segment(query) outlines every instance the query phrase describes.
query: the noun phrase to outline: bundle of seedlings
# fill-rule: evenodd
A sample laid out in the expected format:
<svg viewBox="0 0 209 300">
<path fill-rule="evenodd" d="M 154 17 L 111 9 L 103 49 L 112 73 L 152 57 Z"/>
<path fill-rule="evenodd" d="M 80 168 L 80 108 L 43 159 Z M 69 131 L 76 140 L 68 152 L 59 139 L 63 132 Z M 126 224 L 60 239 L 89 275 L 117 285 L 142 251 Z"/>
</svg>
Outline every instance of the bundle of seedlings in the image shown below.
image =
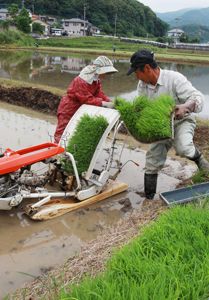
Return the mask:
<svg viewBox="0 0 209 300">
<path fill-rule="evenodd" d="M 130 133 L 136 140 L 146 143 L 150 143 L 171 138 L 172 138 L 172 114 L 174 110 L 175 104 L 175 99 L 168 95 L 161 95 L 156 98 L 151 100 L 146 95 L 141 95 L 133 100 L 133 102 L 129 102 L 124 99 L 120 98 L 115 98 L 115 107 L 120 113 L 121 117 Z"/>
<path fill-rule="evenodd" d="M 67 152 L 73 154 L 76 164 L 79 176 L 83 172 L 87 171 L 92 158 L 98 144 L 104 132 L 109 124 L 107 120 L 102 116 L 98 116 L 93 118 L 86 114 L 84 114 L 78 122 L 73 135 L 69 140 L 66 149 Z M 62 164 L 65 169 L 74 174 L 74 170 L 71 161 L 63 160 Z"/>
</svg>

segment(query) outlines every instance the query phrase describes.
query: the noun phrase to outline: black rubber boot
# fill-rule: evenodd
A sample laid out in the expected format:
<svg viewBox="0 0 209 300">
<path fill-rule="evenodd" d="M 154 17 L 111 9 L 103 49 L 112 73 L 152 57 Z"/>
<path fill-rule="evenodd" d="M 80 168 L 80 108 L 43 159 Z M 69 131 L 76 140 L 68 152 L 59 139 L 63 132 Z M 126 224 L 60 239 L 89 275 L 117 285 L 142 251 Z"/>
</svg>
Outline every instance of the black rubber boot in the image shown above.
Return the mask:
<svg viewBox="0 0 209 300">
<path fill-rule="evenodd" d="M 144 181 L 144 185 L 146 197 L 148 199 L 153 199 L 156 192 L 157 182 L 157 178 L 158 174 L 157 173 L 155 174 L 146 174 L 145 172 Z"/>
<path fill-rule="evenodd" d="M 199 169 L 203 169 L 207 171 L 209 171 L 209 163 L 204 157 L 198 149 L 198 148 L 195 147 L 195 154 L 193 158 L 188 158 L 193 161 L 197 164 L 197 165 Z"/>
</svg>

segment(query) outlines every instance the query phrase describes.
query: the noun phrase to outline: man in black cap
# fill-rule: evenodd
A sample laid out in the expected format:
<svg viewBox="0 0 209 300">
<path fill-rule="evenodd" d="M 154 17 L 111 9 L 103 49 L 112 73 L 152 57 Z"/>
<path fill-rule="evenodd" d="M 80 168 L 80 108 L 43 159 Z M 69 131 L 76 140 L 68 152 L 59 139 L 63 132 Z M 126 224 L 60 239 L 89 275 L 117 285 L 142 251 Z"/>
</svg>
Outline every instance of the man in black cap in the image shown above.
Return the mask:
<svg viewBox="0 0 209 300">
<path fill-rule="evenodd" d="M 195 162 L 199 168 L 203 168 L 209 171 L 209 164 L 201 153 L 193 143 L 194 130 L 196 126 L 196 119 L 190 114 L 193 112 L 197 113 L 202 111 L 204 103 L 204 97 L 201 92 L 197 91 L 187 79 L 186 77 L 179 73 L 171 70 L 163 70 L 158 67 L 154 57 L 154 53 L 151 51 L 142 49 L 144 50 L 139 50 L 132 55 L 130 62 L 131 67 L 127 73 L 128 76 L 134 72 L 139 80 L 137 88 L 139 95 L 144 94 L 151 99 L 155 98 L 162 94 L 169 94 L 174 98 L 176 103 L 175 110 L 174 139 L 150 144 L 149 149 L 146 154 L 146 158 L 144 184 L 145 194 L 148 199 L 153 199 L 156 192 L 158 171 L 162 169 L 165 163 L 167 157 L 167 153 L 173 145 L 174 146 L 177 154 L 182 157 L 185 157 Z"/>
</svg>

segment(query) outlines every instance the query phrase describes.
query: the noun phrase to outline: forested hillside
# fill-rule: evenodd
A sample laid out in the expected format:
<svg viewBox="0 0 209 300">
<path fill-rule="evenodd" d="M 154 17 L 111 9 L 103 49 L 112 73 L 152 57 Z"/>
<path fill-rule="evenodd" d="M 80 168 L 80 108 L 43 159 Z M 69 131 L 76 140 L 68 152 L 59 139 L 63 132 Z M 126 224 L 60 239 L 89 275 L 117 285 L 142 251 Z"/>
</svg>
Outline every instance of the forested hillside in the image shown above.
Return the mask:
<svg viewBox="0 0 209 300">
<path fill-rule="evenodd" d="M 208 42 L 209 40 L 209 27 L 207 26 L 200 25 L 196 24 L 186 24 L 188 25 L 183 25 L 178 27 L 183 30 L 188 36 L 191 39 L 197 37 L 199 38 L 201 42 Z"/>
<path fill-rule="evenodd" d="M 84 3 L 86 6 L 86 19 L 94 25 L 99 27 L 105 34 L 114 34 L 115 26 L 115 17 L 116 19 L 116 23 L 117 35 L 124 36 L 132 36 L 132 32 L 134 36 L 146 37 L 149 33 L 149 36 L 163 36 L 168 29 L 168 24 L 157 18 L 156 14 L 148 7 L 136 0 L 63 0 L 25 0 L 24 3 L 25 7 L 31 9 L 34 5 L 34 14 L 41 14 L 58 16 L 61 18 L 79 18 L 83 19 L 84 13 Z M 22 5 L 22 0 L 3 0 L 5 1 L 0 1 L 0 3 L 10 4 L 14 3 Z"/>
</svg>

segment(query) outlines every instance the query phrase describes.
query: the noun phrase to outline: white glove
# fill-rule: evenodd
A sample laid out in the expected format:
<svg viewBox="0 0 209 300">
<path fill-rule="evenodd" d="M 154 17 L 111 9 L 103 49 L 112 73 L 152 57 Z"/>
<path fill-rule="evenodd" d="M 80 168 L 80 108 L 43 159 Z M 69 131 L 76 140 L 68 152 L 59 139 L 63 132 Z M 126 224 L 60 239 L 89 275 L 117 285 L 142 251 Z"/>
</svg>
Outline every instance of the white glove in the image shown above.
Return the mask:
<svg viewBox="0 0 209 300">
<path fill-rule="evenodd" d="M 116 105 L 112 102 L 110 102 L 102 101 L 102 107 L 111 108 L 112 108 Z"/>
</svg>

